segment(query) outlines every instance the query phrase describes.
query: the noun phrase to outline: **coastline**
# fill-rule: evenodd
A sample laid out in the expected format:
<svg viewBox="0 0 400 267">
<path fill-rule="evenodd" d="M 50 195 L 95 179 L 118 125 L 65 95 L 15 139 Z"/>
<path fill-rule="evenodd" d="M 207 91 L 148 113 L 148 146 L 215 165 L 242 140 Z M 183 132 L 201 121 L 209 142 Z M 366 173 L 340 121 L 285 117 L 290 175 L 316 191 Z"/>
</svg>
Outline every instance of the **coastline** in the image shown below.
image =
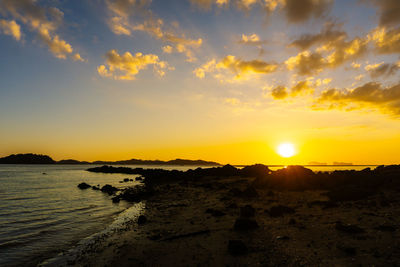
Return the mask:
<svg viewBox="0 0 400 267">
<path fill-rule="evenodd" d="M 225 265 L 234 266 L 350 266 L 357 265 L 394 266 L 400 259 L 400 242 L 398 230 L 400 214 L 400 196 L 391 187 L 384 187 L 374 194 L 362 195 L 357 199 L 338 201 L 333 201 L 331 191 L 325 190 L 282 190 L 252 187 L 257 178 L 253 177 L 225 176 L 209 176 L 197 179 L 170 181 L 156 184 L 156 194 L 145 200 L 144 215 L 147 219 L 145 223 L 133 220 L 130 227 L 99 240 L 67 265 L 72 266 L 217 266 Z M 251 224 L 237 225 L 239 219 L 256 222 L 257 227 Z M 353 189 L 352 195 L 357 195 L 357 189 Z"/>
</svg>

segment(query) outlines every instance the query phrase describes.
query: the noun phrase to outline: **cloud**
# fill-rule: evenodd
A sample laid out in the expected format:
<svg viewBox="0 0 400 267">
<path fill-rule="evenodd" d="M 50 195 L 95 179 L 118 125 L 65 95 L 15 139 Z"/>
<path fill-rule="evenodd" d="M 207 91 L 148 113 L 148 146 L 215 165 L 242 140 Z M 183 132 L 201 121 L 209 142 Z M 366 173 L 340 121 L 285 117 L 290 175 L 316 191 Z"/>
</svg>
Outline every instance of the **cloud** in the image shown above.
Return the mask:
<svg viewBox="0 0 400 267">
<path fill-rule="evenodd" d="M 304 51 L 295 56 L 289 58 L 285 63 L 288 69 L 291 70 L 295 70 L 298 74 L 303 75 L 310 75 L 321 72 L 323 69 L 329 65 L 326 59 L 325 60 L 323 56 L 321 53 L 317 52 L 312 53 L 309 51 Z"/>
<path fill-rule="evenodd" d="M 301 95 L 309 95 L 314 93 L 314 87 L 317 83 L 317 81 L 314 85 L 310 80 L 303 80 L 305 81 L 300 81 L 290 88 L 290 91 L 288 88 L 281 85 L 277 86 L 271 90 L 271 95 L 274 99 L 281 100 L 289 97 L 295 97 Z M 321 79 L 319 82 L 322 83 Z"/>
<path fill-rule="evenodd" d="M 108 25 L 113 32 L 118 35 L 131 35 L 133 31 L 139 31 L 144 32 L 156 39 L 168 44 L 162 48 L 165 53 L 181 53 L 185 55 L 188 62 L 192 62 L 197 60 L 194 51 L 202 45 L 203 41 L 201 38 L 195 39 L 188 38 L 185 34 L 181 32 L 177 23 L 172 23 L 171 27 L 167 27 L 162 19 L 153 14 L 148 8 L 148 7 L 151 2 L 150 0 L 106 0 L 107 6 L 112 16 L 108 20 Z"/>
<path fill-rule="evenodd" d="M 341 90 L 337 89 L 331 89 L 324 91 L 316 101 L 316 108 L 341 109 L 345 109 L 349 110 L 367 108 L 377 108 L 384 112 L 393 114 L 397 116 L 400 115 L 400 84 L 384 87 L 380 83 L 374 82 L 370 82 L 353 89 L 345 89 Z"/>
<path fill-rule="evenodd" d="M 305 21 L 313 17 L 316 18 L 320 17 L 327 13 L 332 6 L 333 0 L 285 0 L 283 9 L 289 22 L 296 23 Z"/>
<path fill-rule="evenodd" d="M 267 13 L 275 11 L 280 11 L 284 13 L 288 21 L 292 23 L 298 23 L 303 22 L 312 18 L 316 18 L 323 17 L 331 8 L 333 0 L 190 0 L 191 3 L 205 10 L 209 10 L 214 5 L 218 7 L 225 7 L 231 4 L 240 10 L 248 11 L 253 8 L 264 8 Z"/>
<path fill-rule="evenodd" d="M 22 35 L 20 25 L 18 24 L 13 20 L 7 21 L 9 20 L 0 19 L 0 32 L 2 32 L 7 35 L 13 36 L 15 40 L 20 41 Z"/>
<path fill-rule="evenodd" d="M 283 86 L 277 86 L 271 90 L 271 94 L 274 99 L 285 99 L 288 95 L 287 88 Z"/>
<path fill-rule="evenodd" d="M 384 27 L 377 27 L 376 29 L 371 32 L 368 36 L 369 41 L 373 43 L 375 47 L 375 51 L 380 54 L 400 53 L 400 28 L 391 29 L 389 30 Z"/>
<path fill-rule="evenodd" d="M 381 62 L 383 63 L 373 64 L 367 65 L 365 68 L 365 70 L 369 72 L 369 73 L 372 78 L 385 77 L 393 75 L 400 69 L 399 63 L 385 63 Z"/>
<path fill-rule="evenodd" d="M 262 41 L 258 35 L 254 33 L 250 35 L 248 35 L 242 34 L 241 39 L 239 41 L 240 44 L 251 45 L 259 46 L 265 43 L 265 41 Z"/>
<path fill-rule="evenodd" d="M 335 42 L 331 42 L 325 43 L 313 52 L 308 51 L 308 50 L 301 52 L 295 56 L 289 58 L 285 63 L 289 70 L 294 70 L 301 75 L 312 75 L 320 72 L 327 68 L 335 68 L 348 61 L 354 60 L 364 55 L 367 51 L 368 40 L 363 38 L 357 37 L 348 41 L 340 39 Z"/>
<path fill-rule="evenodd" d="M 248 61 L 237 58 L 232 55 L 228 55 L 221 60 L 217 62 L 217 60 L 213 59 L 207 62 L 198 68 L 197 68 L 192 72 L 199 78 L 204 78 L 206 74 L 211 72 L 218 73 L 213 76 L 218 78 L 222 81 L 227 81 L 240 80 L 248 78 L 252 74 L 258 75 L 263 74 L 268 74 L 276 71 L 278 67 L 277 63 L 271 63 L 260 60 L 252 60 Z M 234 74 L 233 80 L 225 76 L 220 72 L 227 71 L 232 74 Z"/>
<path fill-rule="evenodd" d="M 400 23 L 400 1 L 396 0 L 371 0 L 372 3 L 377 6 L 378 10 L 379 20 L 379 25 L 382 26 L 392 26 Z"/>
<path fill-rule="evenodd" d="M 39 6 L 35 0 L 3 0 L 0 4 L 0 9 L 4 11 L 2 12 L 10 15 L 15 19 L 29 26 L 31 30 L 37 32 L 39 38 L 48 48 L 52 54 L 58 58 L 66 59 L 69 56 L 73 57 L 73 49 L 71 45 L 64 40 L 61 39 L 55 32 L 62 23 L 64 15 L 62 11 L 54 7 L 47 8 Z M 16 27 L 13 29 L 17 31 Z"/>
<path fill-rule="evenodd" d="M 320 33 L 314 34 L 305 34 L 301 36 L 290 44 L 289 47 L 295 47 L 301 50 L 306 50 L 315 45 L 320 44 L 327 44 L 331 45 L 336 43 L 342 41 L 347 38 L 347 33 L 339 29 L 337 25 L 331 22 L 326 22 Z"/>
<path fill-rule="evenodd" d="M 361 64 L 354 62 L 352 62 L 351 65 L 351 67 L 355 69 L 359 69 L 361 66 Z"/>
<path fill-rule="evenodd" d="M 163 76 L 165 75 L 165 70 L 170 70 L 174 69 L 170 67 L 166 61 L 160 61 L 158 56 L 153 54 L 149 54 L 145 55 L 141 53 L 137 53 L 133 55 L 129 52 L 125 52 L 122 56 L 115 50 L 110 50 L 106 55 L 106 65 L 101 65 L 96 69 L 100 75 L 104 77 L 112 77 L 117 80 L 134 80 L 139 71 L 145 69 L 150 65 L 152 65 L 154 70 L 158 75 Z"/>
</svg>

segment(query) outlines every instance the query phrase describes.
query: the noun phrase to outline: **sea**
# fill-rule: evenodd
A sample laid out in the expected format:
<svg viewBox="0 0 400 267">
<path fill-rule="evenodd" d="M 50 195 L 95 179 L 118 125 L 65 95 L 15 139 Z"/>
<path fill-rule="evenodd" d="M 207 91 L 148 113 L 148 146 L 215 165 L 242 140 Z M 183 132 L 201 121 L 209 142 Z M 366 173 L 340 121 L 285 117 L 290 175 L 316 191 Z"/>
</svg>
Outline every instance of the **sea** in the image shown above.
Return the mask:
<svg viewBox="0 0 400 267">
<path fill-rule="evenodd" d="M 97 190 L 88 189 L 82 190 L 76 186 L 82 182 L 101 187 L 106 184 L 110 184 L 121 189 L 127 187 L 141 184 L 134 180 L 139 175 L 91 173 L 85 170 L 94 165 L 0 165 L 0 266 L 33 266 L 50 261 L 65 252 L 89 242 L 100 233 L 105 233 L 123 228 L 143 211 L 144 203 L 133 204 L 122 201 L 118 203 L 113 203 L 110 196 Z M 373 169 L 377 166 L 311 166 L 312 171 L 327 171 L 352 169 L 359 170 L 369 167 Z M 197 166 L 136 166 L 123 165 L 127 167 L 157 168 L 185 170 L 197 168 Z M 272 170 L 283 168 L 285 166 L 272 166 Z M 133 179 L 133 181 L 123 182 L 124 178 Z"/>
</svg>

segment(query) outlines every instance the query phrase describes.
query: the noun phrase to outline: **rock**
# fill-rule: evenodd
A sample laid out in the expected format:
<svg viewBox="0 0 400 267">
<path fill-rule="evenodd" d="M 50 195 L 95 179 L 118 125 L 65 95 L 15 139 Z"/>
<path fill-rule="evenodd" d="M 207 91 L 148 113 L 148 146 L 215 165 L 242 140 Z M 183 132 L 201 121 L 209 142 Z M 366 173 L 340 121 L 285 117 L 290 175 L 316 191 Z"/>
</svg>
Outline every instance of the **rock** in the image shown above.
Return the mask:
<svg viewBox="0 0 400 267">
<path fill-rule="evenodd" d="M 142 181 L 144 179 L 141 177 L 136 177 L 135 180 L 138 181 Z"/>
<path fill-rule="evenodd" d="M 293 218 L 291 218 L 288 223 L 290 225 L 295 225 L 297 223 L 295 219 Z"/>
<path fill-rule="evenodd" d="M 245 218 L 238 218 L 235 222 L 234 226 L 234 230 L 237 231 L 244 231 L 257 229 L 259 226 L 257 222 L 253 219 Z"/>
<path fill-rule="evenodd" d="M 120 201 L 120 196 L 116 196 L 112 198 L 112 202 L 115 203 L 119 203 Z"/>
<path fill-rule="evenodd" d="M 278 205 L 270 208 L 268 212 L 271 217 L 277 217 L 284 216 L 286 214 L 291 214 L 295 213 L 295 209 L 292 208 L 287 206 L 282 205 Z"/>
<path fill-rule="evenodd" d="M 245 245 L 243 241 L 239 240 L 229 240 L 228 247 L 228 252 L 232 255 L 234 256 L 247 254 L 248 250 L 247 246 Z"/>
<path fill-rule="evenodd" d="M 356 225 L 348 224 L 343 224 L 343 223 L 339 221 L 340 222 L 336 222 L 335 228 L 339 231 L 351 234 L 357 234 L 364 233 L 365 231 L 365 230 Z"/>
<path fill-rule="evenodd" d="M 107 184 L 105 185 L 101 188 L 101 190 L 102 192 L 107 193 L 110 195 L 111 195 L 118 191 L 118 188 L 112 186 L 108 184 Z"/>
<path fill-rule="evenodd" d="M 385 224 L 381 224 L 383 225 L 380 225 L 374 228 L 376 230 L 386 232 L 394 232 L 396 231 L 396 227 L 392 225 Z"/>
<path fill-rule="evenodd" d="M 129 182 L 130 179 L 128 178 L 124 178 L 123 181 L 125 182 Z"/>
<path fill-rule="evenodd" d="M 242 192 L 241 191 L 241 196 L 245 198 L 255 198 L 259 196 L 258 192 L 256 190 L 253 186 L 250 186 L 247 188 Z"/>
<path fill-rule="evenodd" d="M 215 217 L 220 217 L 225 215 L 225 213 L 219 210 L 209 208 L 209 209 L 206 210 L 206 213 L 208 213 Z"/>
<path fill-rule="evenodd" d="M 147 222 L 147 218 L 143 215 L 140 215 L 138 218 L 137 224 L 138 223 L 140 225 L 142 225 L 146 223 Z"/>
<path fill-rule="evenodd" d="M 287 236 L 277 236 L 276 239 L 279 240 L 288 240 L 291 238 Z"/>
<path fill-rule="evenodd" d="M 95 190 L 100 190 L 99 186 L 92 186 L 92 189 Z"/>
<path fill-rule="evenodd" d="M 238 208 L 237 204 L 235 203 L 232 203 L 226 207 L 230 209 L 234 209 Z"/>
<path fill-rule="evenodd" d="M 348 185 L 350 186 L 345 186 L 333 189 L 326 193 L 330 200 L 334 202 L 351 201 L 355 201 L 367 198 L 377 192 L 377 188 L 367 187 L 362 187 L 358 185 Z"/>
<path fill-rule="evenodd" d="M 342 245 L 344 244 L 339 244 L 338 243 L 337 248 L 342 251 L 348 256 L 355 256 L 357 253 L 356 248 L 350 246 Z"/>
<path fill-rule="evenodd" d="M 135 180 L 131 179 L 129 179 L 130 182 L 131 180 L 131 182 Z"/>
<path fill-rule="evenodd" d="M 255 210 L 251 205 L 247 205 L 245 206 L 240 208 L 240 217 L 247 218 L 256 216 L 255 215 Z"/>
<path fill-rule="evenodd" d="M 86 189 L 90 188 L 91 186 L 88 184 L 84 182 L 81 183 L 77 185 L 79 186 L 77 186 L 78 188 L 83 190 Z"/>
</svg>

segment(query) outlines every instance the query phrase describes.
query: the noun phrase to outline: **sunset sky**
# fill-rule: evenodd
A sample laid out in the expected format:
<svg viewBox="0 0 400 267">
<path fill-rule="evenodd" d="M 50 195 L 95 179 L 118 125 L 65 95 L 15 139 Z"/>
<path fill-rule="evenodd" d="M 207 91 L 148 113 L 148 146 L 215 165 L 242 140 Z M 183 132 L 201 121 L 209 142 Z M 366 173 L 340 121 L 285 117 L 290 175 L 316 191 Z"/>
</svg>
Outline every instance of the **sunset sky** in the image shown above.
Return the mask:
<svg viewBox="0 0 400 267">
<path fill-rule="evenodd" d="M 400 162 L 400 0 L 109 0 L 0 0 L 0 156 L 16 153 L 38 153 L 51 155 L 56 160 L 71 158 L 80 160 L 155 159 L 167 160 L 176 158 L 201 159 L 236 164 L 306 164 L 310 162 L 330 163 L 337 161 L 359 164 L 391 164 Z M 298 154 L 290 158 L 282 158 L 276 151 L 281 143 L 293 143 Z"/>
</svg>

